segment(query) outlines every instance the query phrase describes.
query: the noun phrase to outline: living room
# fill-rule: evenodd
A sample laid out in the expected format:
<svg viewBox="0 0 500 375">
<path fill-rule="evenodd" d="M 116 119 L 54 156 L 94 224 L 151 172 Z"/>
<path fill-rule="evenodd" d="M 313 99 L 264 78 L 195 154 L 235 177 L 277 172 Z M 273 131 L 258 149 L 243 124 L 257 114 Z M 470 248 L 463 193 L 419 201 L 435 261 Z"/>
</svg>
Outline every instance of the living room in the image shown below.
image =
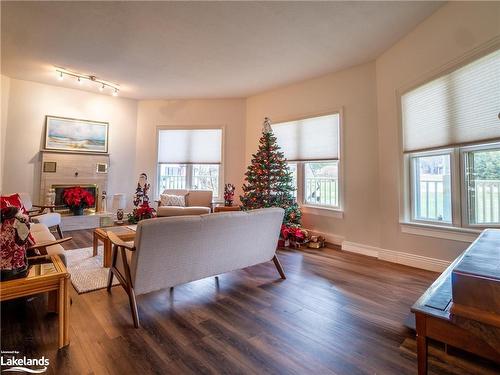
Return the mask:
<svg viewBox="0 0 500 375">
<path fill-rule="evenodd" d="M 2 371 L 16 366 L 49 373 L 384 373 L 497 373 L 500 343 L 499 266 L 500 188 L 500 3 L 494 2 L 28 2 L 1 1 L 1 157 L 2 233 L 1 332 Z M 480 253 L 471 273 L 464 268 Z M 459 278 L 471 274 L 477 286 Z M 275 178 L 274 191 L 268 187 L 270 174 Z"/>
</svg>

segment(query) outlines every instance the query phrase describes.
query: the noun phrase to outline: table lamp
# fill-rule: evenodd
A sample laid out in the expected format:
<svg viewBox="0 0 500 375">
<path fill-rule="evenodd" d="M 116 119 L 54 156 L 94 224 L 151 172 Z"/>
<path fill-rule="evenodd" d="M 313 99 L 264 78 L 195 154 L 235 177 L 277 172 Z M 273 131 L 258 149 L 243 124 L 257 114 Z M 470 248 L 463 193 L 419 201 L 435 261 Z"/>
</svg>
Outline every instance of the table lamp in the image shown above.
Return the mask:
<svg viewBox="0 0 500 375">
<path fill-rule="evenodd" d="M 116 215 L 118 224 L 123 224 L 124 210 L 126 206 L 125 194 L 123 193 L 118 193 L 113 195 L 112 208 L 117 211 Z"/>
</svg>

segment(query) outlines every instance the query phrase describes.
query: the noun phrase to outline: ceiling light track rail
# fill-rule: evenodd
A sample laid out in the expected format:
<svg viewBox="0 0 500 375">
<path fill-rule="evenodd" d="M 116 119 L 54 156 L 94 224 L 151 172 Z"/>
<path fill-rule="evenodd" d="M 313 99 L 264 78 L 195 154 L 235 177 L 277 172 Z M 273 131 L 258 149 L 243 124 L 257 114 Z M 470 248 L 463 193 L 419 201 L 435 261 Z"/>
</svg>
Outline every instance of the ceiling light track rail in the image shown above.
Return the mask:
<svg viewBox="0 0 500 375">
<path fill-rule="evenodd" d="M 78 84 L 83 84 L 84 80 L 87 80 L 91 82 L 95 83 L 101 93 L 106 89 L 110 89 L 113 96 L 117 96 L 120 90 L 118 84 L 110 83 L 112 82 L 105 81 L 93 75 L 89 75 L 76 72 L 66 69 L 59 67 L 55 67 L 56 72 L 58 80 L 63 80 L 65 76 L 75 78 Z"/>
</svg>

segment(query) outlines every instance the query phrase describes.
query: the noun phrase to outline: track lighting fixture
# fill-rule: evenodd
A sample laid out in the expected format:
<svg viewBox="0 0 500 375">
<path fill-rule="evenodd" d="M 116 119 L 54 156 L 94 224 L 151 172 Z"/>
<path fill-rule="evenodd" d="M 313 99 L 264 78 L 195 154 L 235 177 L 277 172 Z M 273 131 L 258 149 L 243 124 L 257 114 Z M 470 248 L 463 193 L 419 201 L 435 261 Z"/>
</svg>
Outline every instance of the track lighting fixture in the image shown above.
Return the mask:
<svg viewBox="0 0 500 375">
<path fill-rule="evenodd" d="M 108 87 L 111 91 L 112 96 L 118 96 L 119 89 L 119 85 L 100 79 L 93 75 L 89 75 L 71 71 L 70 70 L 58 67 L 55 67 L 57 75 L 57 80 L 63 80 L 64 76 L 68 76 L 76 78 L 78 84 L 82 85 L 86 79 L 91 82 L 95 82 L 98 86 L 99 91 L 103 92 Z"/>
</svg>

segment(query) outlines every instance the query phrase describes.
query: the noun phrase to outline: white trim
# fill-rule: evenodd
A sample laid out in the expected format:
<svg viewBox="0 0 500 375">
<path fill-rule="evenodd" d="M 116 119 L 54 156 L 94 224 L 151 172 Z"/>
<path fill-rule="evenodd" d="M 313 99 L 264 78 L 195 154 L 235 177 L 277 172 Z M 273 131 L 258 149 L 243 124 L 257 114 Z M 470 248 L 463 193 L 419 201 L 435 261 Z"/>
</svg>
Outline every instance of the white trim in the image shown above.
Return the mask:
<svg viewBox="0 0 500 375">
<path fill-rule="evenodd" d="M 301 205 L 300 207 L 303 214 L 320 216 L 327 217 L 335 218 L 339 219 L 343 219 L 344 213 L 343 211 L 336 209 L 329 208 L 325 207 L 308 205 Z"/>
<path fill-rule="evenodd" d="M 408 253 L 384 249 L 354 242 L 344 241 L 342 244 L 342 250 L 345 251 L 373 257 L 381 260 L 427 270 L 437 272 L 443 272 L 452 262 Z"/>
<path fill-rule="evenodd" d="M 344 241 L 342 244 L 342 250 L 345 251 L 360 254 L 371 257 L 378 258 L 379 250 L 379 248 L 368 245 L 352 242 L 348 241 Z"/>
<path fill-rule="evenodd" d="M 480 230 L 469 229 L 461 228 L 439 226 L 435 225 L 411 223 L 400 223 L 401 230 L 403 233 L 423 236 L 457 241 L 469 243 L 473 242 L 481 232 Z"/>
</svg>

